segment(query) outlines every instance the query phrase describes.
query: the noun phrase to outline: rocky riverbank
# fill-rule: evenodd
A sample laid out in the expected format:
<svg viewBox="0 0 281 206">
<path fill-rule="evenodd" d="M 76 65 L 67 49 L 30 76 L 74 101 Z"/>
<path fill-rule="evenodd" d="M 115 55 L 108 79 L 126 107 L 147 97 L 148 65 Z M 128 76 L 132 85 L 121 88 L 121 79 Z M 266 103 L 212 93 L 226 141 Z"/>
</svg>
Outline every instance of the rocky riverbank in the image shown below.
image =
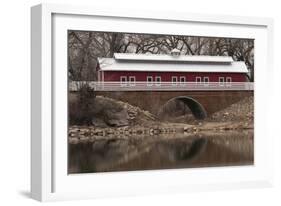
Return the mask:
<svg viewBox="0 0 281 206">
<path fill-rule="evenodd" d="M 197 134 L 201 135 L 208 134 L 208 136 L 213 135 L 217 135 L 226 131 L 230 131 L 249 130 L 253 129 L 252 125 L 240 123 L 233 123 L 229 122 L 225 123 L 214 123 L 209 122 L 196 125 L 181 124 L 171 123 L 160 124 L 157 126 L 146 127 L 136 126 L 130 127 L 128 126 L 116 128 L 101 128 L 93 126 L 70 126 L 69 131 L 69 143 L 74 144 L 86 142 L 93 142 L 97 140 L 104 139 L 125 139 L 129 137 L 138 139 L 142 139 L 144 137 L 154 137 L 167 139 L 168 138 L 172 138 L 174 134 L 180 133 L 184 134 L 185 137 L 197 135 Z"/>
<path fill-rule="evenodd" d="M 218 112 L 213 114 L 204 121 L 195 121 L 187 123 L 177 123 L 161 121 L 156 117 L 147 111 L 142 110 L 127 103 L 115 100 L 105 97 L 97 96 L 95 100 L 94 106 L 96 106 L 94 114 L 98 114 L 92 120 L 92 125 L 83 126 L 81 125 L 71 125 L 69 128 L 69 143 L 74 144 L 85 142 L 91 142 L 100 139 L 112 139 L 132 137 L 137 138 L 156 136 L 167 138 L 174 136 L 171 134 L 179 133 L 183 133 L 187 136 L 190 135 L 207 133 L 209 134 L 227 131 L 233 131 L 249 129 L 253 129 L 253 97 L 246 98 Z M 106 113 L 102 113 L 102 111 L 106 111 Z"/>
<path fill-rule="evenodd" d="M 244 122 L 253 123 L 254 119 L 254 100 L 253 96 L 249 96 L 251 97 L 247 97 L 236 103 L 231 105 L 228 107 L 211 115 L 207 120 L 207 121 L 224 122 L 228 121 L 235 122 Z"/>
</svg>

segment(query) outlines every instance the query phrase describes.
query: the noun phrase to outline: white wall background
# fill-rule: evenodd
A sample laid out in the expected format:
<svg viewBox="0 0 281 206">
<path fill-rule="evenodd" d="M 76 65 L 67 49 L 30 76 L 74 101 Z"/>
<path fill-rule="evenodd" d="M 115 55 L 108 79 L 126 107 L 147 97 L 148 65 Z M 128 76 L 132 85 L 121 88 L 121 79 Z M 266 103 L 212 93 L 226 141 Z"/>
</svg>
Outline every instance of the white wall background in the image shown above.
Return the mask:
<svg viewBox="0 0 281 206">
<path fill-rule="evenodd" d="M 0 72 L 1 81 L 0 118 L 0 163 L 1 167 L 0 174 L 0 205 L 35 205 L 39 203 L 29 198 L 30 164 L 30 51 L 30 6 L 47 1 L 27 0 L 9 0 L 1 2 L 0 23 L 1 21 L 0 44 L 0 57 L 1 61 Z M 258 1 L 242 0 L 191 0 L 113 0 L 55 0 L 47 2 L 79 4 L 97 6 L 109 6 L 115 9 L 121 8 L 119 7 L 167 11 L 167 17 L 170 11 L 215 14 L 223 14 L 245 16 L 262 16 L 275 18 L 275 29 L 274 54 L 276 75 L 272 78 L 275 83 L 276 88 L 274 105 L 281 105 L 280 96 L 281 96 L 280 87 L 281 70 L 280 57 L 281 53 L 279 47 L 281 47 L 281 15 L 279 1 L 275 0 L 262 0 Z M 151 205 L 229 205 L 281 205 L 281 200 L 280 196 L 281 192 L 281 167 L 280 169 L 281 161 L 281 137 L 279 127 L 281 112 L 280 108 L 276 109 L 272 108 L 272 129 L 276 130 L 275 153 L 275 187 L 270 189 L 251 189 L 235 191 L 220 191 L 171 195 L 164 195 L 118 198 L 91 200 L 87 200 L 80 202 L 60 202 L 54 204 L 69 205 L 75 205 L 79 204 L 88 205 L 142 205 L 146 204 Z"/>
</svg>

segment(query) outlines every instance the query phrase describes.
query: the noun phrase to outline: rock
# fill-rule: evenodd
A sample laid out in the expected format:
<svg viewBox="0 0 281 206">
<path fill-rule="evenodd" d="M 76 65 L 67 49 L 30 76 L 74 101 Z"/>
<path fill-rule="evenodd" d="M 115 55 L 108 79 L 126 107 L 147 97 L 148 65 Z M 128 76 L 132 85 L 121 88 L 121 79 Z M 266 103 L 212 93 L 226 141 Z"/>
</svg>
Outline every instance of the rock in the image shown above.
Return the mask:
<svg viewBox="0 0 281 206">
<path fill-rule="evenodd" d="M 100 136 L 104 136 L 104 130 L 100 129 L 97 129 L 94 131 L 94 135 Z"/>
<path fill-rule="evenodd" d="M 70 133 L 69 137 L 70 136 L 71 137 L 75 137 L 77 135 L 74 133 Z"/>
<path fill-rule="evenodd" d="M 103 119 L 95 117 L 93 117 L 92 120 L 92 125 L 94 125 L 96 127 L 107 127 L 107 125 L 104 121 Z"/>
<path fill-rule="evenodd" d="M 114 126 L 118 127 L 125 126 L 129 125 L 129 120 L 128 122 L 129 117 L 127 112 L 126 109 L 123 109 L 120 111 L 109 110 L 105 111 L 104 119 L 106 123 L 110 126 Z"/>
<path fill-rule="evenodd" d="M 154 129 L 153 132 L 154 135 L 156 135 L 160 134 L 160 130 L 158 129 Z"/>
<path fill-rule="evenodd" d="M 110 134 L 114 134 L 114 131 L 110 129 L 105 132 L 110 135 Z"/>
</svg>

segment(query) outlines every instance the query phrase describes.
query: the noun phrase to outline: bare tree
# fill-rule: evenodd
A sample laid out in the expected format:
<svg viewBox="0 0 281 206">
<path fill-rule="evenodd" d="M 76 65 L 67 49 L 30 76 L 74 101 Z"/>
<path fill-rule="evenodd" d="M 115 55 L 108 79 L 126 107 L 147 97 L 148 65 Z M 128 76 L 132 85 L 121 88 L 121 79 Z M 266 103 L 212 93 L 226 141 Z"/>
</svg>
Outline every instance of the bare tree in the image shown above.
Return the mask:
<svg viewBox="0 0 281 206">
<path fill-rule="evenodd" d="M 249 70 L 250 81 L 254 81 L 254 41 L 250 39 L 217 38 L 171 35 L 134 34 L 124 33 L 101 32 L 92 32 L 70 31 L 68 35 L 69 40 L 68 45 L 69 49 L 68 64 L 69 75 L 72 80 L 95 80 L 96 73 L 97 57 L 113 57 L 114 53 L 139 53 L 162 54 L 169 54 L 171 50 L 175 48 L 179 49 L 182 55 L 203 55 L 226 56 L 231 56 L 236 61 L 245 61 L 245 62 Z"/>
</svg>

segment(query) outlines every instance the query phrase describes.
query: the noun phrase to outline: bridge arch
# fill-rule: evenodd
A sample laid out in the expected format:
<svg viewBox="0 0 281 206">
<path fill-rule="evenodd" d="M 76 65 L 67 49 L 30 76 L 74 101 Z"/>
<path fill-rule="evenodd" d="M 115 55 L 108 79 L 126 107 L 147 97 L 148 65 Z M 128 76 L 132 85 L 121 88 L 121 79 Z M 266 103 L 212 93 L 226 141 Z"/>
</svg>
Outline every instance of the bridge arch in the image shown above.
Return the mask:
<svg viewBox="0 0 281 206">
<path fill-rule="evenodd" d="M 179 97 L 174 97 L 168 100 L 160 109 L 158 113 L 159 117 L 164 112 L 163 107 L 164 109 L 166 104 L 167 105 L 173 101 L 177 100 L 178 101 L 183 102 L 190 110 L 195 119 L 202 120 L 206 118 L 207 117 L 207 113 L 205 109 L 198 101 L 191 97 L 187 96 L 177 96 Z"/>
</svg>

